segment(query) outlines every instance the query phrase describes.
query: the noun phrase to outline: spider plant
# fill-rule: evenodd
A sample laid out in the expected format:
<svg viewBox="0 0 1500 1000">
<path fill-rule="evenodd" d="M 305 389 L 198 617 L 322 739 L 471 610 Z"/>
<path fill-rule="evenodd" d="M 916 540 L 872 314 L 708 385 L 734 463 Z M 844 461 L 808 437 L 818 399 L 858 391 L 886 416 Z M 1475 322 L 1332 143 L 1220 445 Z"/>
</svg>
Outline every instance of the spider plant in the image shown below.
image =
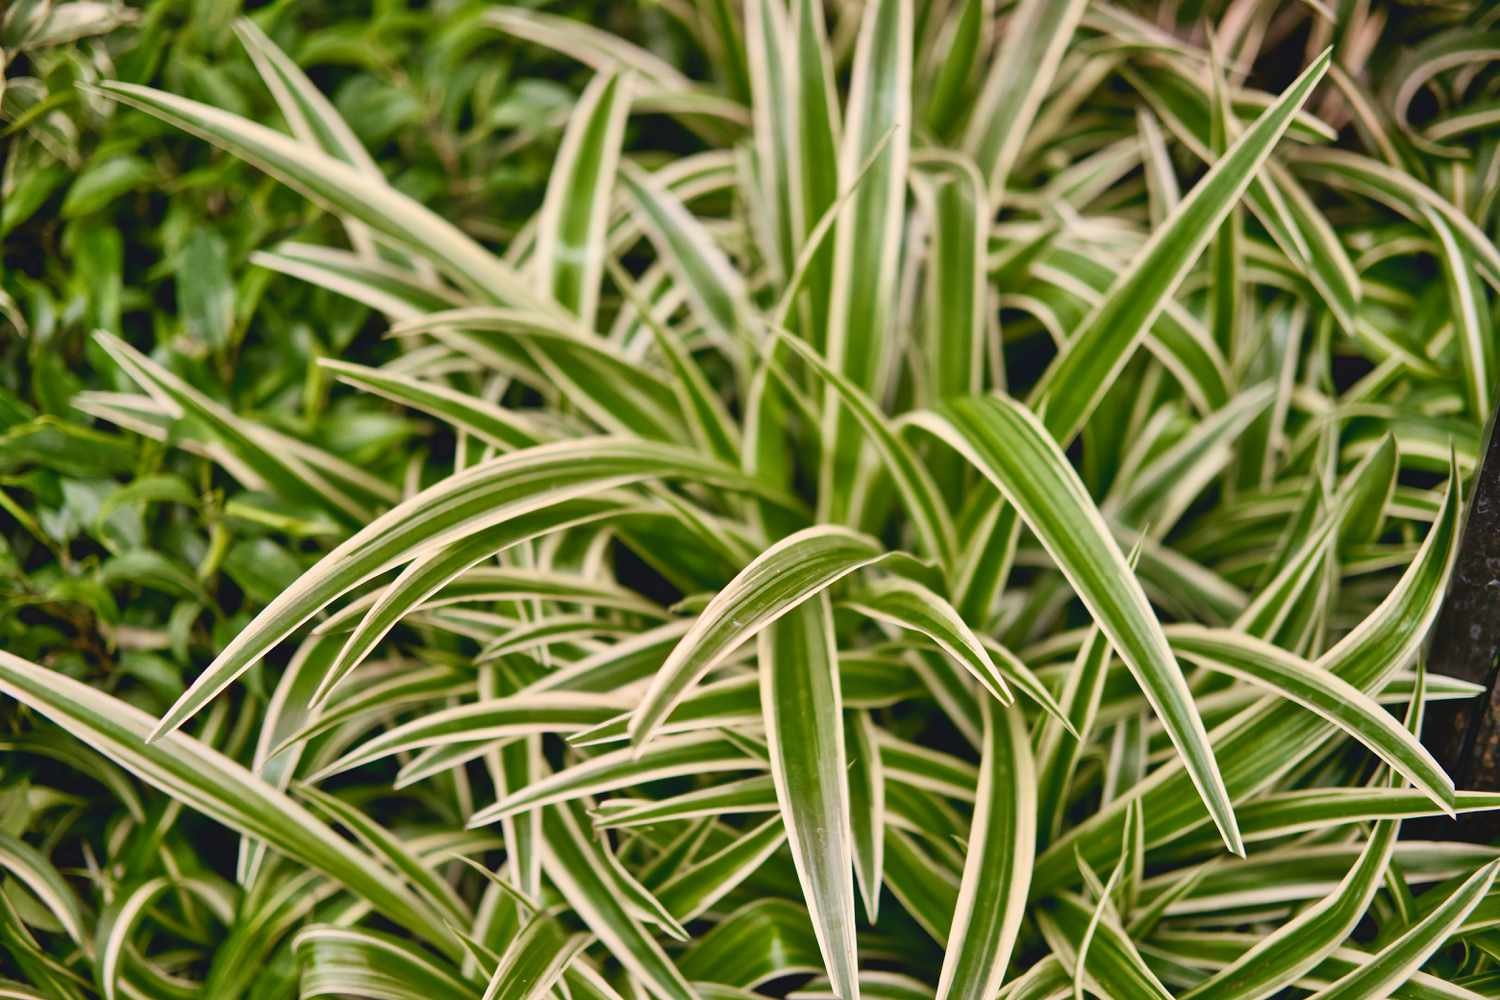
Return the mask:
<svg viewBox="0 0 1500 1000">
<path fill-rule="evenodd" d="M 1492 41 L 1457 12 L 1245 3 L 1138 11 L 1098 1 L 707 1 L 654 11 L 659 46 L 529 8 L 484 9 L 483 26 L 587 67 L 533 219 L 495 246 L 398 189 L 304 73 L 249 20 L 235 29 L 285 118 L 284 130 L 136 83 L 103 83 L 91 92 L 161 118 L 267 173 L 339 219 L 348 245 L 280 243 L 252 260 L 377 310 L 401 351 L 388 365 L 324 359 L 324 375 L 430 420 L 443 462 L 415 454 L 398 482 L 222 404 L 157 353 L 101 330 L 95 342 L 134 390 L 83 394 L 88 414 L 218 463 L 223 481 L 320 512 L 335 536 L 314 563 L 225 638 L 180 697 L 152 712 L 42 666 L 0 653 L 0 690 L 48 723 L 18 748 L 88 770 L 121 804 L 84 859 L 96 906 L 48 856 L 61 838 L 0 838 L 6 949 L 33 989 L 60 996 L 751 997 L 1467 997 L 1500 995 L 1494 932 L 1496 849 L 1398 838 L 1402 819 L 1500 807 L 1497 792 L 1458 790 L 1417 738 L 1424 701 L 1473 697 L 1476 686 L 1424 673 L 1419 654 L 1458 544 L 1463 491 L 1493 399 L 1494 174 Z M 1401 31 L 1423 39 L 1393 58 L 1381 47 Z M 183 807 L 216 824 L 180 834 Z"/>
</svg>

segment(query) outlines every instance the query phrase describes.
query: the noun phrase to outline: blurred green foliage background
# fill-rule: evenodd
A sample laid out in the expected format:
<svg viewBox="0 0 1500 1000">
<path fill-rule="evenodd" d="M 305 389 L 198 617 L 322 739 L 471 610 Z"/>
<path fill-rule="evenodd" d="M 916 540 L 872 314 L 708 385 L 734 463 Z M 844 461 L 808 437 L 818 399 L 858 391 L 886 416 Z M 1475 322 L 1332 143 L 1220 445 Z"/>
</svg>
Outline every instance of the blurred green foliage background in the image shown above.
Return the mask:
<svg viewBox="0 0 1500 1000">
<path fill-rule="evenodd" d="M 141 436 L 102 429 L 78 406 L 80 392 L 124 390 L 129 384 L 87 337 L 96 327 L 126 334 L 213 399 L 383 475 L 426 459 L 421 424 L 366 394 L 333 391 L 313 358 L 354 355 L 372 364 L 392 357 L 366 308 L 296 279 L 250 265 L 251 252 L 290 238 L 326 243 L 338 224 L 276 181 L 170 126 L 91 94 L 83 86 L 105 78 L 147 83 L 282 127 L 275 105 L 230 29 L 234 18 L 246 12 L 308 71 L 398 186 L 486 241 L 499 246 L 538 205 L 562 126 L 586 72 L 533 46 L 522 46 L 476 23 L 484 4 L 288 0 L 247 9 L 227 0 L 161 0 L 145 4 L 16 0 L 0 16 L 4 87 L 0 106 L 0 508 L 0 647 L 113 688 L 109 675 L 135 676 L 157 710 L 181 692 L 181 676 L 308 564 L 329 524 L 270 495 L 226 492 L 211 463 Z M 574 3 L 572 12 L 602 23 L 621 14 L 616 5 Z"/>
</svg>

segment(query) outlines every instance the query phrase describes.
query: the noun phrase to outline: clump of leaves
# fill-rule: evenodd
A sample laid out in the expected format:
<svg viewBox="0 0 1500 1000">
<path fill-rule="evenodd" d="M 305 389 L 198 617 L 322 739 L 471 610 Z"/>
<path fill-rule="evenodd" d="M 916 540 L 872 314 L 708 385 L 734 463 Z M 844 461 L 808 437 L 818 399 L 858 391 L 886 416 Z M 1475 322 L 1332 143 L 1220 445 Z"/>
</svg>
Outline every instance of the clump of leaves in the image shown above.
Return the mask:
<svg viewBox="0 0 1500 1000">
<path fill-rule="evenodd" d="M 348 246 L 295 241 L 257 252 L 252 261 L 383 313 L 401 352 L 386 365 L 321 360 L 329 376 L 429 419 L 444 456 L 384 477 L 300 435 L 241 414 L 186 377 L 180 358 L 101 331 L 94 342 L 135 391 L 82 394 L 84 412 L 217 463 L 223 485 L 273 495 L 328 522 L 329 550 L 226 639 L 181 696 L 150 711 L 21 658 L 0 653 L 0 688 L 27 709 L 15 719 L 20 760 L 60 760 L 103 782 L 120 807 L 101 829 L 33 819 L 90 801 L 53 787 L 21 789 L 29 810 L 3 840 L 5 945 L 17 972 L 50 994 L 432 997 L 743 997 L 760 991 L 834 997 L 1500 996 L 1490 914 L 1497 850 L 1397 838 L 1402 819 L 1500 807 L 1496 793 L 1457 790 L 1416 738 L 1424 700 L 1472 697 L 1475 686 L 1423 673 L 1416 659 L 1457 547 L 1462 488 L 1493 393 L 1494 190 L 1493 48 L 1464 12 L 1232 3 L 1206 28 L 1170 4 L 1146 17 L 1102 2 L 1022 0 L 997 19 L 984 2 L 839 4 L 752 0 L 663 8 L 647 21 L 655 48 L 557 16 L 506 7 L 479 12 L 475 24 L 557 51 L 595 71 L 571 111 L 535 218 L 493 248 L 394 185 L 300 68 L 248 21 L 237 30 L 286 120 L 286 132 L 161 89 L 106 82 L 96 92 L 195 134 L 300 192 L 340 220 Z M 714 66 L 719 85 L 694 82 L 678 65 Z M 1381 32 L 1424 40 L 1394 53 Z M 240 834 L 226 853 L 206 831 Z"/>
</svg>

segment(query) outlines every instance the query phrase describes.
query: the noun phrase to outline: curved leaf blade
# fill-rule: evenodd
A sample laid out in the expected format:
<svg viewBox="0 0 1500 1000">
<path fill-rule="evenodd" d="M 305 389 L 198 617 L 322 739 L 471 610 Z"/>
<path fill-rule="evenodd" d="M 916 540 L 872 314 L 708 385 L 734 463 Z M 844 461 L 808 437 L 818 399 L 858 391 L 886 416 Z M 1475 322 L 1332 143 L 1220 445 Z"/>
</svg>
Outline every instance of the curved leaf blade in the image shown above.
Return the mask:
<svg viewBox="0 0 1500 1000">
<path fill-rule="evenodd" d="M 952 446 L 1006 495 L 1047 550 L 1136 679 L 1156 715 L 1162 721 L 1203 802 L 1232 853 L 1244 854 L 1231 803 L 1204 726 L 1160 625 L 1128 563 L 1071 465 L 1041 421 L 1024 406 L 1004 396 L 952 400 L 933 412 L 917 413 L 911 421 Z"/>
<path fill-rule="evenodd" d="M 985 1000 L 992 997 L 1004 976 L 1024 919 L 1036 841 L 1037 806 L 1035 769 L 1028 735 L 1018 707 L 1001 708 L 982 702 L 983 744 L 978 790 L 965 863 L 937 992 L 938 999 Z"/>
<path fill-rule="evenodd" d="M 839 996 L 855 1000 L 860 996 L 855 918 L 855 891 L 846 752 L 831 607 L 825 595 L 804 603 L 759 635 L 759 664 L 762 700 L 772 776 L 793 859 L 825 967 Z"/>
<path fill-rule="evenodd" d="M 639 746 L 648 739 L 697 680 L 728 656 L 739 644 L 840 579 L 887 556 L 877 540 L 845 528 L 824 525 L 808 528 L 782 539 L 751 562 L 711 600 L 662 665 L 632 717 L 629 729 L 631 742 Z"/>
</svg>

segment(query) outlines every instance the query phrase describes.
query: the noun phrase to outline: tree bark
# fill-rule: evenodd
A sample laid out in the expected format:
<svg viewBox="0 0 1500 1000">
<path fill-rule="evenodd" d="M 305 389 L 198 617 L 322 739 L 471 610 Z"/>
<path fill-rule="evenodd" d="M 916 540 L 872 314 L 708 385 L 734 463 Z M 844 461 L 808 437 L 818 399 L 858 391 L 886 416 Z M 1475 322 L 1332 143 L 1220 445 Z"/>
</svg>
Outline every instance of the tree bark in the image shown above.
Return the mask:
<svg viewBox="0 0 1500 1000">
<path fill-rule="evenodd" d="M 1496 685 L 1500 653 L 1500 443 L 1494 432 L 1494 415 L 1484 434 L 1482 464 L 1474 479 L 1459 551 L 1442 608 L 1429 638 L 1427 665 L 1429 673 L 1450 676 L 1484 685 L 1485 693 L 1470 700 L 1432 703 L 1427 710 L 1422 740 L 1452 776 L 1459 789 L 1500 790 L 1500 685 Z M 1422 834 L 1447 839 L 1490 841 L 1500 838 L 1500 814 L 1488 812 L 1463 816 L 1456 822 L 1444 819 L 1418 825 Z"/>
</svg>

